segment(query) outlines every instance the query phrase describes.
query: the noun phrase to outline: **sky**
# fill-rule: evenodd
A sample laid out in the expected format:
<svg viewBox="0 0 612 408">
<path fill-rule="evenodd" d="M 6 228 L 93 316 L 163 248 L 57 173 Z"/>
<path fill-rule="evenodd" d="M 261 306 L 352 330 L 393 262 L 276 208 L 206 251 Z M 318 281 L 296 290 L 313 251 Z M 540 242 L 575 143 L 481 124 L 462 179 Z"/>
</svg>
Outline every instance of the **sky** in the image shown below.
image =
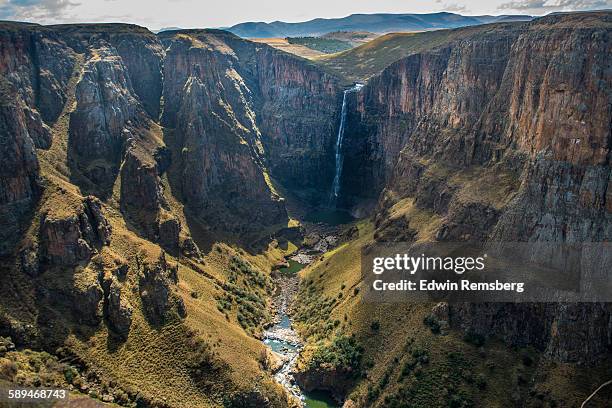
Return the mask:
<svg viewBox="0 0 612 408">
<path fill-rule="evenodd" d="M 237 23 L 249 21 L 262 21 L 269 22 L 277 20 L 291 22 L 304 21 L 319 17 L 329 18 L 342 17 L 355 13 L 424 13 L 446 11 L 468 15 L 491 14 L 520 14 L 541 15 L 559 11 L 567 11 L 605 9 L 612 9 L 612 0 L 392 0 L 259 0 L 255 1 L 243 0 L 42 0 L 0 0 L 0 20 L 10 20 L 25 21 L 47 24 L 85 22 L 122 22 L 138 24 L 156 30 L 165 27 L 197 28 L 210 27 L 227 27 Z"/>
</svg>

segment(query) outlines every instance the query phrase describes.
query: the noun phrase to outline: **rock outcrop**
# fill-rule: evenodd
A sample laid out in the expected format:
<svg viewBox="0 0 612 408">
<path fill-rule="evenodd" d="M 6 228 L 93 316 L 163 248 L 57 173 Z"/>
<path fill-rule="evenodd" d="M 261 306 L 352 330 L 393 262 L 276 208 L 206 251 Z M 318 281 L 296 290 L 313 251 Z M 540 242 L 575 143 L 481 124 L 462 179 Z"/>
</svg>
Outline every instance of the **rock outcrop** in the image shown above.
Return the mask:
<svg viewBox="0 0 612 408">
<path fill-rule="evenodd" d="M 161 247 L 167 250 L 169 253 L 176 254 L 178 253 L 180 242 L 181 223 L 178 219 L 172 216 L 168 216 L 168 213 L 164 213 L 167 215 L 164 219 L 163 215 L 159 222 L 159 236 L 158 240 Z"/>
<path fill-rule="evenodd" d="M 143 227 L 146 236 L 153 240 L 158 234 L 157 220 L 160 209 L 167 206 L 158 174 L 156 162 L 145 152 L 137 148 L 129 148 L 126 153 L 121 170 L 121 208 L 124 213 L 132 218 Z"/>
<path fill-rule="evenodd" d="M 102 212 L 100 202 L 97 198 L 90 196 L 85 198 L 82 204 L 73 211 L 64 212 L 58 211 L 48 212 L 42 216 L 40 231 L 40 258 L 46 267 L 61 266 L 75 266 L 81 263 L 87 263 L 93 254 L 104 245 L 108 245 L 112 229 Z"/>
<path fill-rule="evenodd" d="M 139 291 L 145 314 L 150 321 L 155 324 L 160 324 L 170 317 L 171 310 L 180 317 L 186 317 L 186 311 L 182 298 L 175 291 L 175 286 L 178 282 L 177 267 L 167 263 L 164 252 L 162 252 L 158 260 L 153 263 L 145 263 L 141 266 L 141 270 L 139 276 Z"/>
<path fill-rule="evenodd" d="M 23 24 L 4 22 L 0 24 L 0 42 L 4 45 L 0 51 L 0 74 L 18 90 L 21 99 L 29 109 L 39 112 L 45 124 L 50 125 L 57 119 L 67 99 L 67 85 L 71 75 L 74 64 L 74 52 L 66 44 L 57 32 L 49 28 L 31 24 Z M 40 121 L 33 124 L 40 127 Z"/>
<path fill-rule="evenodd" d="M 179 237 L 181 230 L 181 223 L 171 212 L 164 194 L 157 160 L 146 151 L 137 147 L 129 147 L 125 155 L 121 170 L 121 209 L 124 215 L 141 229 L 144 236 L 153 241 L 158 243 L 166 250 L 173 254 L 177 253 L 179 248 Z M 164 165 L 163 158 L 160 165 Z"/>
<path fill-rule="evenodd" d="M 164 55 L 164 51 L 156 36 L 144 27 L 128 24 L 91 24 L 81 25 L 70 25 L 56 26 L 56 30 L 61 34 L 67 44 L 78 52 L 86 52 L 90 45 L 102 42 L 111 46 L 126 68 L 136 97 L 151 119 L 157 120 L 160 110 L 160 100 L 163 86 L 162 73 L 162 67 Z"/>
<path fill-rule="evenodd" d="M 126 339 L 129 333 L 132 321 L 133 308 L 123 291 L 125 290 L 122 285 L 117 279 L 112 277 L 107 280 L 103 280 L 104 298 L 104 316 L 111 330 L 121 339 Z"/>
<path fill-rule="evenodd" d="M 97 271 L 89 268 L 85 268 L 76 271 L 73 285 L 71 295 L 67 300 L 72 309 L 72 313 L 77 323 L 94 327 L 98 326 L 102 321 L 104 314 L 104 293 L 99 281 Z M 66 299 L 61 300 L 66 301 Z"/>
</svg>

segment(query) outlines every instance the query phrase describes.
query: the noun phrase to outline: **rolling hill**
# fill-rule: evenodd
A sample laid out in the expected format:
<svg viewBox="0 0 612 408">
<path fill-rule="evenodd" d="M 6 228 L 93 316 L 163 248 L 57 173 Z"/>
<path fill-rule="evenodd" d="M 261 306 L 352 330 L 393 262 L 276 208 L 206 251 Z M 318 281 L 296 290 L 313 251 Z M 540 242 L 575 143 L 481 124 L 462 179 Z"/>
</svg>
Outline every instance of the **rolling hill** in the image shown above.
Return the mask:
<svg viewBox="0 0 612 408">
<path fill-rule="evenodd" d="M 383 35 L 371 41 L 346 51 L 334 54 L 317 57 L 317 63 L 323 65 L 326 69 L 350 82 L 362 82 L 381 71 L 394 62 L 410 55 L 435 48 L 476 35 L 481 35 L 498 31 L 502 31 L 517 23 L 501 23 L 486 25 L 476 26 L 450 30 L 439 30 L 416 33 L 391 33 Z"/>
<path fill-rule="evenodd" d="M 421 31 L 477 25 L 510 20 L 530 20 L 531 16 L 466 16 L 445 12 L 440 13 L 418 14 L 353 14 L 346 17 L 329 19 L 319 18 L 304 22 L 292 23 L 277 21 L 271 23 L 259 22 L 247 22 L 238 24 L 226 29 L 239 36 L 247 38 L 261 38 L 307 36 L 316 36 L 336 31 L 368 31 L 376 33 L 385 33 L 403 31 Z"/>
</svg>

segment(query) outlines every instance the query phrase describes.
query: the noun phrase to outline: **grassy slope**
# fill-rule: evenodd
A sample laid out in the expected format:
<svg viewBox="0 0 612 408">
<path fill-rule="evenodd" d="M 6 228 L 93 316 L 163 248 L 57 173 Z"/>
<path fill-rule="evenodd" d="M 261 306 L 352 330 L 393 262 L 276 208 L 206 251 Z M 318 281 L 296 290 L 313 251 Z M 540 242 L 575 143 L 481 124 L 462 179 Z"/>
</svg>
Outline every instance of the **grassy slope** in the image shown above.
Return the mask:
<svg viewBox="0 0 612 408">
<path fill-rule="evenodd" d="M 407 56 L 446 45 L 452 42 L 480 33 L 502 29 L 509 24 L 496 24 L 470 27 L 451 30 L 441 30 L 413 33 L 393 33 L 384 35 L 358 47 L 340 53 L 318 57 L 316 61 L 330 71 L 353 82 L 362 82 L 381 71 L 394 62 Z"/>
<path fill-rule="evenodd" d="M 228 318 L 218 310 L 215 296 L 224 293 L 219 285 L 227 280 L 226 271 L 231 257 L 238 253 L 232 248 L 220 243 L 220 251 L 211 251 L 202 264 L 191 264 L 185 261 L 179 268 L 179 293 L 184 300 L 188 315 L 184 322 L 175 321 L 159 328 L 150 325 L 140 311 L 136 267 L 132 261 L 127 283 L 130 304 L 136 306 L 128 340 L 122 344 L 113 343 L 105 324 L 93 331 L 78 326 L 68 317 L 62 317 L 61 309 L 54 313 L 55 323 L 62 333 L 69 333 L 65 339 L 67 347 L 89 366 L 94 367 L 104 381 L 113 381 L 126 391 L 139 391 L 151 399 L 164 399 L 172 406 L 182 407 L 201 406 L 216 406 L 221 403 L 222 393 L 238 389 L 249 390 L 256 382 L 280 391 L 260 367 L 259 360 L 264 348 L 261 342 L 249 336 L 237 322 L 235 312 Z M 228 378 L 220 380 L 228 384 L 219 384 L 210 392 L 204 392 L 197 387 L 188 373 L 186 365 L 191 349 L 190 343 L 193 333 L 212 347 L 216 356 L 229 365 Z M 102 256 L 106 258 L 122 258 L 132 260 L 137 256 L 154 260 L 160 252 L 159 247 L 134 235 L 116 209 L 110 209 L 107 215 L 113 227 L 112 247 L 103 249 Z M 36 323 L 38 305 L 33 294 L 36 283 L 15 275 L 13 285 L 20 287 L 18 291 L 27 295 L 12 303 L 10 314 L 26 322 Z M 70 211 L 71 201 L 76 206 L 80 198 L 65 191 L 59 193 L 51 184 L 43 200 L 41 211 L 52 211 L 55 216 Z M 265 254 L 257 256 L 244 255 L 252 264 L 266 271 L 285 254 L 283 250 L 272 247 Z M 45 277 L 54 287 L 68 289 L 74 284 L 71 271 L 46 271 Z M 175 265 L 178 260 L 167 255 L 168 262 Z M 34 224 L 29 234 L 34 238 L 37 229 Z"/>
<path fill-rule="evenodd" d="M 313 49 L 301 44 L 290 43 L 286 38 L 264 38 L 262 39 L 251 39 L 251 41 L 260 43 L 264 43 L 271 46 L 275 48 L 286 52 L 292 54 L 308 59 L 313 59 L 322 55 L 324 55 L 324 53 L 315 49 Z"/>
<path fill-rule="evenodd" d="M 328 54 L 335 53 L 349 49 L 361 44 L 363 44 L 377 36 L 376 34 L 365 32 L 334 32 L 318 37 L 263 38 L 256 38 L 250 39 L 250 41 L 267 44 L 277 49 L 311 60 Z"/>
</svg>

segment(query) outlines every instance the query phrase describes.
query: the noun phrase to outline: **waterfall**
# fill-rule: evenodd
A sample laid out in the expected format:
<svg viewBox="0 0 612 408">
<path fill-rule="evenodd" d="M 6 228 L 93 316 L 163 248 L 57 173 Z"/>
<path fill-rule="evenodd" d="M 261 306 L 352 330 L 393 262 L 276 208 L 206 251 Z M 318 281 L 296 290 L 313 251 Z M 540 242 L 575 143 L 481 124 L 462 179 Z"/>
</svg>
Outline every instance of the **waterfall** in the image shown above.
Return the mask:
<svg viewBox="0 0 612 408">
<path fill-rule="evenodd" d="M 347 114 L 347 95 L 352 92 L 357 92 L 365 85 L 357 83 L 351 88 L 344 91 L 343 96 L 340 121 L 335 148 L 335 173 L 331 190 L 330 201 L 330 206 L 335 206 L 339 194 L 342 169 L 343 164 L 342 145 L 344 135 L 345 125 Z"/>
</svg>

